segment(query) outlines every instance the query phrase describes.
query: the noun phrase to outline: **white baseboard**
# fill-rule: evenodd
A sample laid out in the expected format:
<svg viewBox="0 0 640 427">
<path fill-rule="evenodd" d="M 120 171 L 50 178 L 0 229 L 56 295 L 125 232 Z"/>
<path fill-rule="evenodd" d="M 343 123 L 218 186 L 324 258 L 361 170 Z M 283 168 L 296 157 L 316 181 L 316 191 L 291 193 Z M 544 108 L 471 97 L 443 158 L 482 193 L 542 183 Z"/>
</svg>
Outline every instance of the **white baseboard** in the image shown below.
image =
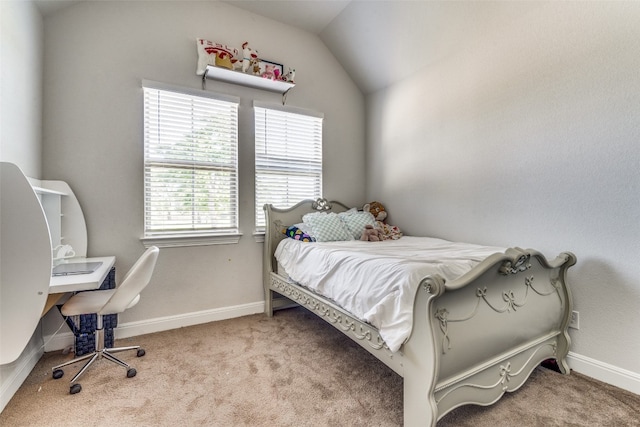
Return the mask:
<svg viewBox="0 0 640 427">
<path fill-rule="evenodd" d="M 569 352 L 567 359 L 569 365 L 572 370 L 606 383 L 631 392 L 640 395 L 640 374 L 635 373 L 594 359 L 571 352 Z"/>
<path fill-rule="evenodd" d="M 252 303 L 177 315 L 132 322 L 123 323 L 119 323 L 115 330 L 115 338 L 126 338 L 145 334 L 158 332 L 215 321 L 224 320 L 264 312 L 264 301 Z M 74 345 L 74 334 L 69 332 L 44 337 L 45 346 L 44 351 L 52 351 L 61 350 Z"/>
<path fill-rule="evenodd" d="M 6 365 L 2 365 L 2 369 L 10 371 L 7 377 L 3 377 L 0 386 L 0 412 L 2 412 L 13 396 L 18 390 L 36 365 L 43 354 L 43 349 L 39 346 L 23 353 L 16 361 L 11 364 Z"/>
<path fill-rule="evenodd" d="M 205 323 L 239 317 L 264 312 L 264 301 L 254 303 L 165 317 L 118 324 L 115 333 L 115 338 L 125 338 Z M 571 352 L 570 351 L 567 359 L 570 368 L 582 374 L 631 392 L 640 395 L 640 375 L 594 359 Z M 74 335 L 69 332 L 50 336 L 44 337 L 45 351 L 61 350 L 74 345 Z M 28 374 L 35 364 L 35 362 L 28 370 L 25 364 L 24 371 Z M 22 384 L 23 379 L 17 383 Z M 34 359 L 36 363 L 39 357 Z"/>
</svg>

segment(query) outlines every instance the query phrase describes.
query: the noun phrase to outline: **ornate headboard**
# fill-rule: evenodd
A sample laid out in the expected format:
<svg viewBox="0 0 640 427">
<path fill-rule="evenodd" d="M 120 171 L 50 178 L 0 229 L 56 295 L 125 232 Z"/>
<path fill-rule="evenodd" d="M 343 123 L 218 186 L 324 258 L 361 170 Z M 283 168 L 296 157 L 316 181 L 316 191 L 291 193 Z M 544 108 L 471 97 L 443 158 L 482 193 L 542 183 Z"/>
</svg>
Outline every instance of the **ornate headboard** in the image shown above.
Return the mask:
<svg viewBox="0 0 640 427">
<path fill-rule="evenodd" d="M 276 261 L 273 255 L 278 244 L 285 236 L 282 232 L 285 228 L 291 225 L 302 222 L 302 216 L 307 213 L 314 212 L 343 212 L 349 209 L 347 206 L 340 202 L 323 199 L 315 200 L 304 200 L 289 208 L 283 209 L 277 208 L 270 204 L 265 204 L 263 208 L 265 212 L 266 227 L 263 254 L 263 275 L 264 280 L 268 280 L 269 273 L 276 270 Z"/>
</svg>

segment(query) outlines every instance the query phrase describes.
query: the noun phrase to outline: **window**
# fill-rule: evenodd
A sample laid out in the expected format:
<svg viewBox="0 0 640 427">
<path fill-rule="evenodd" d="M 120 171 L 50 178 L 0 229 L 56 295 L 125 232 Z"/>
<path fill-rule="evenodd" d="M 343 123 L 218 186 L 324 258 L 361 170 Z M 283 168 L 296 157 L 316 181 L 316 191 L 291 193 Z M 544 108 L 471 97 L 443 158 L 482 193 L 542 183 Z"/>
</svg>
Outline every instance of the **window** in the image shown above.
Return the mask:
<svg viewBox="0 0 640 427">
<path fill-rule="evenodd" d="M 256 230 L 264 231 L 265 223 L 263 207 L 266 202 L 280 208 L 290 207 L 304 199 L 315 199 L 322 196 L 322 114 L 289 107 L 271 106 L 254 102 L 255 122 L 255 214 Z"/>
<path fill-rule="evenodd" d="M 237 129 L 238 103 L 237 98 L 218 96 L 205 92 L 186 89 L 174 89 L 162 84 L 143 81 L 144 104 L 144 238 L 183 238 L 234 234 L 238 234 L 238 177 L 237 168 L 238 133 Z"/>
</svg>

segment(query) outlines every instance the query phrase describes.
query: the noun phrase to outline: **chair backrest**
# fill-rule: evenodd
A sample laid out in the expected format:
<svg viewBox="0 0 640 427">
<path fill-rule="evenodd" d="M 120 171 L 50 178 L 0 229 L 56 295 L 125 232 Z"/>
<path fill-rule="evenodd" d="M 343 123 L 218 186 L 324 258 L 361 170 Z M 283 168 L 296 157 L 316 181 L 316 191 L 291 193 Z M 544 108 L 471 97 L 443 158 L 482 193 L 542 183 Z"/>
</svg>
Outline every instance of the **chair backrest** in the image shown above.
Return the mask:
<svg viewBox="0 0 640 427">
<path fill-rule="evenodd" d="M 134 301 L 137 302 L 140 292 L 146 287 L 150 280 L 155 267 L 159 252 L 157 247 L 151 245 L 136 262 L 127 273 L 120 284 L 116 288 L 116 290 L 113 295 L 105 305 L 97 314 L 106 314 L 121 313 L 131 306 Z"/>
</svg>

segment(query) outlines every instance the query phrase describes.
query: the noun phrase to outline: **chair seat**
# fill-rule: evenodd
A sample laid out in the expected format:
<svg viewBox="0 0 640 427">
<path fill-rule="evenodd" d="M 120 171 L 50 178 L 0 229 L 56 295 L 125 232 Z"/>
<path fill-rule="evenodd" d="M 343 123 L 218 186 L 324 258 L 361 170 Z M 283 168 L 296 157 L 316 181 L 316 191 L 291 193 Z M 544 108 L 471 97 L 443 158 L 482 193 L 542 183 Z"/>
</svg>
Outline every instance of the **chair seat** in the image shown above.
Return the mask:
<svg viewBox="0 0 640 427">
<path fill-rule="evenodd" d="M 65 316 L 71 316 L 94 313 L 98 313 L 105 305 L 115 292 L 117 289 L 110 289 L 108 290 L 103 290 L 80 292 L 72 296 L 61 308 L 61 313 Z"/>
</svg>

